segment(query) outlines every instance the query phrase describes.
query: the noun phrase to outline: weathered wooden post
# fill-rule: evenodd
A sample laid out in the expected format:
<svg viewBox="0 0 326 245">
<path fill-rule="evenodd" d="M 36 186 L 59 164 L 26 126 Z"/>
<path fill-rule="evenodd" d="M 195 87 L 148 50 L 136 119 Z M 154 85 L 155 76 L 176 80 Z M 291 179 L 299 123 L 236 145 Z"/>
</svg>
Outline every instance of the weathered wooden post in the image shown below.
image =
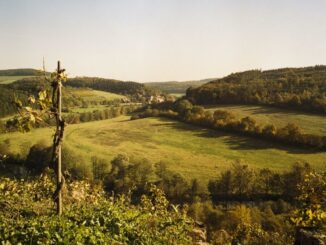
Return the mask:
<svg viewBox="0 0 326 245">
<path fill-rule="evenodd" d="M 55 116 L 56 122 L 56 131 L 53 140 L 53 146 L 52 161 L 54 165 L 56 170 L 57 180 L 57 187 L 55 193 L 53 194 L 53 198 L 57 205 L 57 214 L 60 216 L 62 213 L 62 190 L 65 180 L 62 174 L 61 163 L 61 146 L 63 138 L 64 129 L 65 123 L 61 116 L 62 110 L 62 82 L 64 78 L 64 74 L 63 74 L 65 70 L 60 68 L 60 60 L 57 64 L 57 69 L 56 76 L 52 82 L 53 91 L 52 92 L 52 110 Z"/>
<path fill-rule="evenodd" d="M 57 187 L 61 186 L 58 190 L 57 207 L 57 214 L 60 216 L 62 213 L 62 184 L 61 160 L 61 142 L 61 138 L 58 147 L 57 167 Z M 62 87 L 61 76 L 60 78 L 61 72 L 60 62 L 59 60 L 57 64 L 57 68 L 58 80 L 57 78 L 58 86 L 57 93 L 58 115 L 58 119 L 59 125 L 57 122 L 57 127 L 58 127 L 60 134 L 63 129 L 61 125 L 62 119 L 61 113 L 62 111 L 61 104 L 62 106 L 62 101 L 61 97 L 62 91 Z"/>
</svg>

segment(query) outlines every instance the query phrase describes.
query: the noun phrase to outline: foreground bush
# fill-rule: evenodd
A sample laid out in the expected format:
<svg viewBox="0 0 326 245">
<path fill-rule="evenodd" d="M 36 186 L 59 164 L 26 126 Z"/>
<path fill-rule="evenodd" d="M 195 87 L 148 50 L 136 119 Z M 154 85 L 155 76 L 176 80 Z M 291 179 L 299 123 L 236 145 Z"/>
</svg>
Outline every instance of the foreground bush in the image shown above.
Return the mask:
<svg viewBox="0 0 326 245">
<path fill-rule="evenodd" d="M 36 180 L 13 180 L 6 178 L 0 179 L 0 240 L 7 244 L 15 244 L 19 243 L 28 244 L 192 244 L 193 242 L 189 234 L 192 229 L 191 222 L 184 212 L 169 204 L 162 191 L 153 186 L 150 190 L 150 195 L 141 197 L 141 203 L 137 206 L 131 205 L 129 198 L 125 196 L 105 198 L 102 187 L 92 186 L 84 181 L 68 183 L 65 189 L 65 206 L 64 215 L 59 218 L 54 213 L 54 206 L 51 198 L 54 188 L 52 180 L 47 176 L 43 176 Z"/>
</svg>

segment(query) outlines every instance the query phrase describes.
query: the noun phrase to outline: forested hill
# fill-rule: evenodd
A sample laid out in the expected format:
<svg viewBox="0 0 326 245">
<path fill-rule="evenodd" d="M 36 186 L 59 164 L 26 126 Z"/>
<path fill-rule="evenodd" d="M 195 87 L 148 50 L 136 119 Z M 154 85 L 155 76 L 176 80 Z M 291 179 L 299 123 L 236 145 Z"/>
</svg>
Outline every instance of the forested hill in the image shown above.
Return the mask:
<svg viewBox="0 0 326 245">
<path fill-rule="evenodd" d="M 38 76 L 40 75 L 40 71 L 35 69 L 28 68 L 24 68 L 22 69 L 14 69 L 0 70 L 0 76 Z"/>
<path fill-rule="evenodd" d="M 263 71 L 259 70 L 251 70 L 237 73 L 233 73 L 225 77 L 205 84 L 197 88 L 189 88 L 186 94 L 187 98 L 196 104 L 208 105 L 219 104 L 255 104 L 270 105 L 308 111 L 312 111 L 326 113 L 326 66 L 318 65 L 318 66 L 299 68 L 287 68 Z"/>
<path fill-rule="evenodd" d="M 143 84 L 135 82 L 127 81 L 126 82 L 117 80 L 100 78 L 94 77 L 75 77 L 77 78 L 72 78 L 68 79 L 67 84 L 72 87 L 86 87 L 98 90 L 115 93 L 127 95 L 144 94 L 145 94 L 145 87 Z"/>
<path fill-rule="evenodd" d="M 87 88 L 120 94 L 129 95 L 133 95 L 139 93 L 143 94 L 145 90 L 144 85 L 139 83 L 133 82 L 125 82 L 117 80 L 100 78 L 84 77 L 77 77 L 75 78 L 69 78 L 65 83 L 66 86 L 74 87 Z M 40 88 L 44 88 L 45 84 L 44 79 L 37 78 L 24 78 L 17 81 L 11 84 L 6 85 L 7 89 L 8 88 L 19 90 L 30 91 L 40 90 Z"/>
</svg>

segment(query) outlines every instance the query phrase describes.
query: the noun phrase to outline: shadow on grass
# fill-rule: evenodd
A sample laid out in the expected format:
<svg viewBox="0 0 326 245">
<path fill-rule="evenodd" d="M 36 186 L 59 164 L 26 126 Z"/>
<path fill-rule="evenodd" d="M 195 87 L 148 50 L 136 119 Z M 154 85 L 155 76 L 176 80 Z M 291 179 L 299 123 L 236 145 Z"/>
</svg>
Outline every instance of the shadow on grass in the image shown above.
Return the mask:
<svg viewBox="0 0 326 245">
<path fill-rule="evenodd" d="M 311 154 L 320 153 L 324 151 L 313 149 L 306 149 L 302 147 L 293 147 L 285 145 L 279 142 L 275 142 L 248 136 L 238 135 L 234 133 L 227 132 L 219 130 L 207 129 L 198 126 L 187 124 L 185 123 L 164 118 L 157 118 L 160 122 L 153 125 L 154 126 L 164 126 L 179 130 L 186 131 L 191 131 L 195 136 L 209 138 L 218 138 L 223 137 L 224 143 L 228 145 L 230 149 L 237 150 L 252 150 L 275 149 L 285 151 L 292 154 Z"/>
<path fill-rule="evenodd" d="M 303 149 L 305 148 L 299 146 L 297 147 L 291 147 L 279 142 L 274 142 L 266 140 L 243 136 L 229 136 L 225 141 L 225 143 L 229 145 L 231 149 L 240 150 L 251 150 L 258 149 L 256 150 L 265 149 L 276 149 L 280 150 L 285 151 L 288 153 L 295 154 L 314 154 L 323 152 L 324 151 L 313 149 Z"/>
<path fill-rule="evenodd" d="M 295 111 L 288 109 L 283 108 L 281 109 L 277 109 L 274 107 L 254 107 L 252 108 L 247 108 L 246 110 L 251 112 L 253 115 L 256 114 L 281 114 L 285 116 L 292 115 L 303 116 L 301 115 L 319 116 L 321 115 L 307 113 L 303 112 Z"/>
<path fill-rule="evenodd" d="M 226 104 L 218 104 L 220 105 L 215 105 L 205 106 L 206 109 L 215 109 L 228 110 L 228 108 L 235 108 L 240 109 L 244 111 L 247 111 L 254 115 L 255 114 L 274 114 L 291 115 L 306 116 L 304 115 L 320 117 L 325 117 L 326 115 L 325 113 L 318 112 L 304 111 L 288 108 L 284 107 L 280 107 L 269 105 L 252 105 Z"/>
</svg>

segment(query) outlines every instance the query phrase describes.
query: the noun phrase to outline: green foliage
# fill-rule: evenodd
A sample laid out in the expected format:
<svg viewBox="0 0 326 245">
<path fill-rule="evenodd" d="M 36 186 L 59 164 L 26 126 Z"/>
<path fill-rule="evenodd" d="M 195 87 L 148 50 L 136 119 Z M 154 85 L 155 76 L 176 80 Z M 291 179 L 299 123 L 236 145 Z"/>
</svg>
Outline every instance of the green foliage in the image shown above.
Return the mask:
<svg viewBox="0 0 326 245">
<path fill-rule="evenodd" d="M 7 127 L 9 130 L 14 129 L 18 129 L 19 131 L 26 132 L 30 131 L 35 125 L 39 125 L 40 123 L 44 122 L 44 118 L 49 117 L 54 117 L 55 113 L 56 113 L 52 107 L 51 109 L 52 100 L 50 92 L 47 90 L 40 90 L 35 98 L 33 94 L 29 96 L 27 104 L 23 104 L 23 102 L 16 97 L 15 98 L 14 102 L 18 111 L 19 115 L 16 116 L 7 121 Z M 51 79 L 56 79 L 57 73 L 55 72 L 51 74 Z M 67 78 L 60 73 L 61 78 L 63 81 Z M 49 79 L 45 77 L 46 81 Z"/>
<path fill-rule="evenodd" d="M 248 200 L 271 200 L 284 199 L 293 202 L 302 196 L 302 188 L 306 188 L 314 183 L 312 180 L 307 180 L 306 177 L 311 171 L 311 166 L 307 163 L 297 163 L 293 165 L 291 170 L 280 174 L 272 171 L 266 168 L 260 169 L 251 169 L 246 165 L 238 163 L 233 164 L 232 168 L 221 173 L 219 178 L 209 181 L 208 188 L 213 202 L 233 200 L 243 201 Z M 319 188 L 324 188 L 322 184 L 320 187 L 315 187 L 319 192 L 315 195 L 320 197 L 324 196 L 322 192 Z M 313 192 L 314 188 L 311 187 Z M 317 186 L 316 183 L 313 185 Z"/>
<path fill-rule="evenodd" d="M 299 204 L 299 208 L 295 211 L 293 216 L 291 219 L 296 226 L 300 227 L 304 227 L 321 229 L 326 230 L 326 173 L 319 173 L 311 170 L 306 172 L 304 178 L 301 182 L 297 183 L 297 190 L 299 193 L 296 198 Z"/>
<path fill-rule="evenodd" d="M 119 155 L 111 161 L 111 170 L 105 177 L 104 182 L 105 188 L 107 192 L 114 192 L 118 194 L 127 193 L 131 190 L 133 195 L 132 200 L 137 201 L 143 194 L 148 193 L 149 189 L 148 185 L 153 174 L 153 169 L 150 163 L 144 161 L 131 163 L 126 155 Z"/>
<path fill-rule="evenodd" d="M 27 103 L 28 97 L 28 93 L 24 91 L 17 91 L 10 89 L 7 88 L 1 85 L 0 86 L 0 117 L 3 117 L 17 112 L 17 108 L 14 102 L 15 97 L 24 103 Z"/>
<path fill-rule="evenodd" d="M 175 207 L 170 210 L 170 206 L 162 191 L 154 187 L 150 187 L 150 196 L 143 196 L 139 206 L 132 206 L 125 195 L 118 198 L 106 198 L 101 187 L 91 185 L 86 182 L 71 182 L 66 185 L 65 196 L 66 209 L 63 216 L 59 217 L 55 216 L 50 208 L 51 196 L 54 188 L 54 184 L 47 174 L 35 180 L 13 180 L 4 178 L 0 179 L 0 235 L 0 240 L 6 244 L 15 244 L 19 243 L 26 244 L 192 244 L 192 238 L 188 235 L 192 229 L 191 220 L 186 215 L 184 211 Z"/>
<path fill-rule="evenodd" d="M 197 180 L 193 179 L 190 183 L 180 174 L 169 171 L 164 163 L 160 162 L 154 166 L 149 162 L 144 160 L 140 161 L 131 160 L 125 155 L 120 154 L 111 161 L 111 169 L 104 177 L 104 183 L 105 189 L 108 193 L 125 194 L 129 193 L 131 190 L 131 200 L 137 204 L 143 194 L 148 194 L 151 184 L 155 184 L 159 188 L 164 191 L 169 201 L 180 204 L 190 202 L 194 202 L 200 200 L 203 195 L 203 191 L 200 186 Z"/>
<path fill-rule="evenodd" d="M 232 239 L 232 244 L 254 245 L 266 244 L 277 245 L 290 244 L 293 242 L 292 239 L 285 236 L 277 232 L 266 231 L 258 224 L 249 224 L 245 222 L 246 223 L 239 224 L 236 228 L 235 233 Z"/>
<path fill-rule="evenodd" d="M 192 204 L 189 209 L 191 215 L 205 224 L 210 244 L 222 245 L 227 244 L 276 244 L 274 245 L 293 244 L 294 229 L 286 222 L 288 216 L 284 213 L 276 215 L 270 208 L 270 204 L 266 202 L 260 203 L 241 204 L 232 202 L 224 204 L 226 207 L 215 205 L 213 205 L 209 202 Z"/>
</svg>

